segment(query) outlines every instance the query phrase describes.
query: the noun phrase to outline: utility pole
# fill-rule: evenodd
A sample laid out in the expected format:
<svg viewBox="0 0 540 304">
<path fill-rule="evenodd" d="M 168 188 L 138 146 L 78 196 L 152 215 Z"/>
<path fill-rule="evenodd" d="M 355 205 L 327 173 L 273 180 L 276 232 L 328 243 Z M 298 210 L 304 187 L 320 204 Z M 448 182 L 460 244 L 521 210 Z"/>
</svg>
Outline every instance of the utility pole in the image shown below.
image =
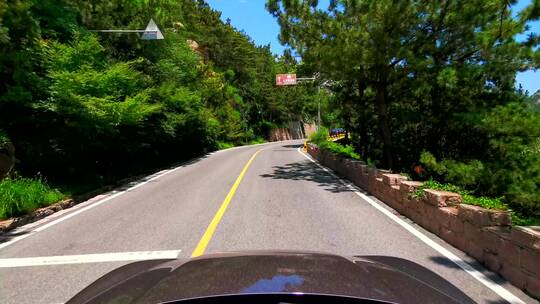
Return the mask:
<svg viewBox="0 0 540 304">
<path fill-rule="evenodd" d="M 321 100 L 320 93 L 320 86 L 317 86 L 317 92 L 318 110 L 318 116 L 317 131 L 321 130 L 320 129 L 321 121 L 320 102 L 321 104 L 320 98 Z"/>
<path fill-rule="evenodd" d="M 320 129 L 321 124 L 321 120 L 320 103 L 321 103 L 320 98 L 320 85 L 317 85 L 317 100 L 318 104 L 317 123 L 317 131 L 321 130 Z M 301 78 L 296 78 L 297 81 L 315 81 L 316 79 L 316 77 L 305 77 Z"/>
</svg>

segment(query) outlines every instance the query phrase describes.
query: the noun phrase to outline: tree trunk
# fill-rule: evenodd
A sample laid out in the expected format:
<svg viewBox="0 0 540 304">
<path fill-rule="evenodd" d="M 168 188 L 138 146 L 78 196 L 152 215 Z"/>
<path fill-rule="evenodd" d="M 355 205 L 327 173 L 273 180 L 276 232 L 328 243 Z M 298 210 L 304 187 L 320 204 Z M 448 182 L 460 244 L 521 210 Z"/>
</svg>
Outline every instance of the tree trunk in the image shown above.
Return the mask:
<svg viewBox="0 0 540 304">
<path fill-rule="evenodd" d="M 376 108 L 378 119 L 379 128 L 383 143 L 383 166 L 386 168 L 393 169 L 393 152 L 392 139 L 390 125 L 390 119 L 388 111 L 387 89 L 385 84 L 384 83 L 376 85 Z"/>
<path fill-rule="evenodd" d="M 444 119 L 445 115 L 442 108 L 439 84 L 435 80 L 430 92 L 431 98 L 431 116 L 432 120 L 431 131 L 428 140 L 428 148 L 430 152 L 436 155 L 440 152 L 440 138 L 444 133 L 444 125 L 442 121 Z M 438 74 L 444 67 L 444 59 L 441 55 L 435 54 L 434 57 L 435 64 L 434 71 L 434 78 L 437 79 Z"/>
<path fill-rule="evenodd" d="M 357 137 L 359 141 L 358 146 L 361 155 L 366 162 L 370 152 L 369 148 L 368 127 L 368 121 L 366 121 L 366 113 L 368 110 L 367 106 L 364 92 L 367 87 L 367 83 L 364 76 L 360 75 L 359 79 L 357 81 L 357 86 L 358 94 L 354 95 L 355 100 L 354 102 L 353 109 L 357 114 L 356 116 L 360 119 L 357 121 L 356 130 L 358 137 Z"/>
</svg>

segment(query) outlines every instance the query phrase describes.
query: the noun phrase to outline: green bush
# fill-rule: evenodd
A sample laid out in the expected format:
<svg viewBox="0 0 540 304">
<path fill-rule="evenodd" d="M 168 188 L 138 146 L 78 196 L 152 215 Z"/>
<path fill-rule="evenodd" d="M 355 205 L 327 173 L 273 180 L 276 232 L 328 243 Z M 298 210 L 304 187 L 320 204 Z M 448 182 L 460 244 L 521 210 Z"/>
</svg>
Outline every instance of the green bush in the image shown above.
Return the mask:
<svg viewBox="0 0 540 304">
<path fill-rule="evenodd" d="M 13 179 L 9 178 L 0 181 L 0 219 L 3 219 L 28 213 L 34 210 L 54 203 L 64 198 L 64 195 L 57 190 L 50 187 L 41 177 L 33 178 L 26 178 L 18 177 Z"/>
<path fill-rule="evenodd" d="M 309 136 L 308 141 L 320 146 L 327 142 L 328 140 L 328 129 L 327 129 L 324 127 L 320 127 L 320 129 Z"/>
<path fill-rule="evenodd" d="M 349 158 L 357 160 L 361 159 L 359 154 L 356 153 L 353 146 L 349 145 L 344 146 L 338 143 L 334 142 L 328 140 L 328 130 L 321 126 L 320 130 L 314 133 L 309 137 L 308 141 L 313 143 L 317 145 L 322 149 L 329 151 L 342 157 Z"/>
<path fill-rule="evenodd" d="M 1 130 L 0 131 L 0 149 L 11 142 L 9 138 L 6 133 Z"/>
<path fill-rule="evenodd" d="M 482 120 L 480 126 L 489 136 L 488 156 L 489 160 L 482 190 L 487 193 L 495 193 L 502 192 L 513 209 L 540 219 L 540 113 L 536 106 L 528 104 L 510 103 L 506 105 L 495 107 Z"/>
<path fill-rule="evenodd" d="M 460 162 L 452 160 L 443 160 L 439 162 L 430 152 L 422 151 L 420 158 L 420 163 L 424 165 L 430 175 L 435 175 L 446 182 L 447 182 L 464 187 L 470 187 L 478 184 L 484 172 L 484 167 L 483 163 L 477 160 L 473 160 L 468 162 Z"/>
<path fill-rule="evenodd" d="M 439 181 L 457 185 L 468 190 L 477 195 L 491 197 L 504 197 L 504 203 L 527 218 L 540 218 L 540 115 L 531 105 L 515 103 L 510 103 L 503 106 L 497 106 L 488 112 L 476 117 L 479 130 L 483 132 L 489 140 L 486 146 L 481 149 L 479 155 L 482 160 L 470 160 L 465 162 L 449 159 L 438 161 L 434 155 L 425 151 L 420 154 L 420 162 L 426 169 L 425 175 Z"/>
</svg>

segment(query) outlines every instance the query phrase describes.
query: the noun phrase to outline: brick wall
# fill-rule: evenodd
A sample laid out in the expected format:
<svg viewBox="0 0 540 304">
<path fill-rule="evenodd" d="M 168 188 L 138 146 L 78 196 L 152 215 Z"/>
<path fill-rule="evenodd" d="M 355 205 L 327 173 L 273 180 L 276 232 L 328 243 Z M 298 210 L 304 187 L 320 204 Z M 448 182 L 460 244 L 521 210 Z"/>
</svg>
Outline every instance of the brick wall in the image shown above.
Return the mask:
<svg viewBox="0 0 540 304">
<path fill-rule="evenodd" d="M 491 270 L 498 273 L 514 285 L 540 300 L 540 227 L 527 227 L 511 226 L 511 215 L 505 211 L 491 210 L 462 203 L 462 199 L 459 194 L 445 191 L 423 189 L 423 195 L 417 197 L 413 194 L 422 183 L 417 181 L 409 181 L 407 177 L 370 167 L 361 161 L 344 159 L 327 151 L 318 149 L 316 145 L 308 144 L 308 153 L 324 165 L 337 172 L 358 186 L 364 189 L 397 211 L 438 236 L 450 244 L 473 257 Z"/>
</svg>

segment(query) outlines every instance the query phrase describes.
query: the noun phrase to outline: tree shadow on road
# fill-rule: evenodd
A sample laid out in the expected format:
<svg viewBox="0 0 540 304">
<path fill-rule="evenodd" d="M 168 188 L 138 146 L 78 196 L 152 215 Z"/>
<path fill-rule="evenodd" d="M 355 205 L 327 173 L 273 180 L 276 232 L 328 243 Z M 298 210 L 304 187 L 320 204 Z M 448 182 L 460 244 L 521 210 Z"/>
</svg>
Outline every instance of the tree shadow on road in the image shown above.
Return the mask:
<svg viewBox="0 0 540 304">
<path fill-rule="evenodd" d="M 281 147 L 288 148 L 298 148 L 303 146 L 303 144 L 291 144 L 289 145 L 284 145 Z"/>
<path fill-rule="evenodd" d="M 11 240 L 16 237 L 27 234 L 28 233 L 32 231 L 22 231 L 18 232 L 12 231 L 8 231 L 10 232 L 0 232 L 0 244 L 7 242 Z"/>
<path fill-rule="evenodd" d="M 493 272 L 487 269 L 483 266 L 477 261 L 472 259 L 465 261 L 468 264 L 494 282 L 498 284 L 503 284 L 508 282 L 500 276 Z M 437 264 L 442 265 L 449 268 L 461 270 L 461 267 L 449 259 L 441 256 L 433 256 L 429 258 L 429 259 Z"/>
<path fill-rule="evenodd" d="M 334 193 L 347 192 L 353 192 L 350 188 L 342 184 L 339 180 L 332 176 L 327 172 L 315 165 L 309 162 L 297 162 L 273 167 L 273 172 L 259 175 L 265 178 L 282 179 L 298 181 L 309 181 L 318 183 L 318 186 L 326 190 Z"/>
</svg>

